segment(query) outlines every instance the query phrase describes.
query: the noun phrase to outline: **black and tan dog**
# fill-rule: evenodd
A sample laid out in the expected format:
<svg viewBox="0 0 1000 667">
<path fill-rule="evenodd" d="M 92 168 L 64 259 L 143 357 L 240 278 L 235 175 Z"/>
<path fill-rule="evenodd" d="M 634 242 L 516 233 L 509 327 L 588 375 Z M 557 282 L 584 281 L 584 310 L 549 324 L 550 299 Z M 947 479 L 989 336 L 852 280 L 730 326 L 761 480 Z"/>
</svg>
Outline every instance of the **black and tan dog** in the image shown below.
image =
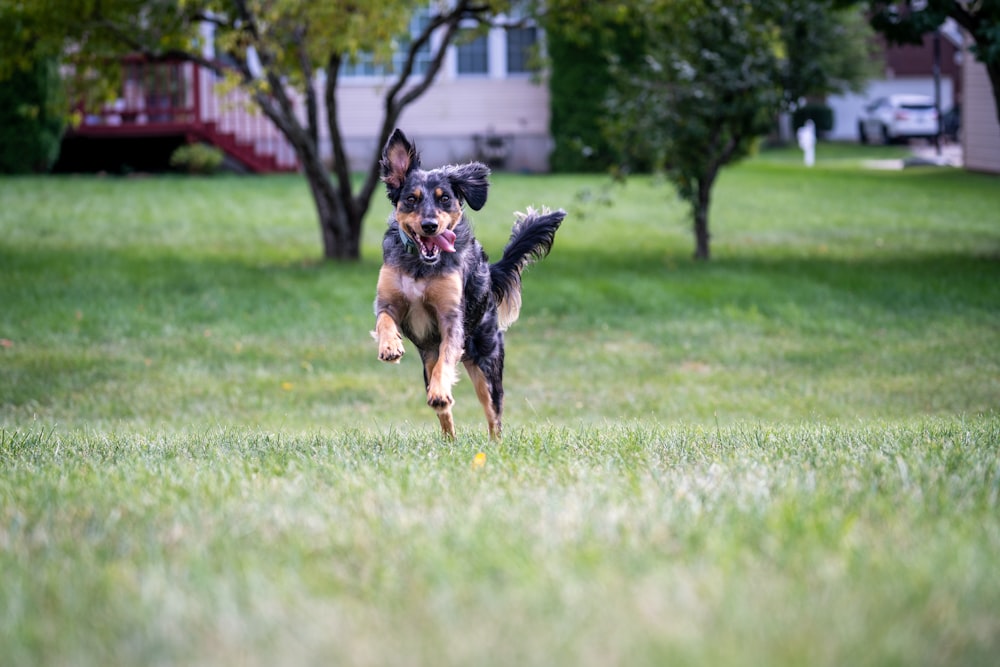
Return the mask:
<svg viewBox="0 0 1000 667">
<path fill-rule="evenodd" d="M 404 353 L 402 335 L 412 341 L 421 355 L 428 404 L 436 411 L 444 434 L 454 437 L 452 385 L 457 381 L 456 371 L 459 360 L 464 364 L 485 412 L 491 438 L 500 436 L 503 405 L 504 330 L 518 318 L 521 301 L 521 272 L 529 262 L 547 255 L 565 212 L 533 211 L 518 215 L 510 239 L 499 262 L 491 265 L 463 212 L 463 203 L 478 211 L 487 200 L 489 168 L 478 162 L 423 171 L 414 145 L 397 128 L 384 148 L 380 165 L 388 196 L 394 207 L 383 242 L 383 264 L 379 275 L 375 305 L 376 324 L 374 333 L 380 361 L 398 362 Z"/>
</svg>

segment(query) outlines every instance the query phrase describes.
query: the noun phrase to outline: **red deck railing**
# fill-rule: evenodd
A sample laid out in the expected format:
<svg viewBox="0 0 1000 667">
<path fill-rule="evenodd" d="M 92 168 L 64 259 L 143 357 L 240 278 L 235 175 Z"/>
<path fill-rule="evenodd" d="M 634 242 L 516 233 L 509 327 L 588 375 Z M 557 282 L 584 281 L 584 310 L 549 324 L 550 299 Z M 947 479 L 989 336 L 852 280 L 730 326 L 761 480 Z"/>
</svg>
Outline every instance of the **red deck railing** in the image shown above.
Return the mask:
<svg viewBox="0 0 1000 667">
<path fill-rule="evenodd" d="M 182 135 L 189 141 L 203 141 L 213 143 L 254 172 L 291 171 L 298 167 L 293 149 L 273 124 L 256 110 L 245 94 L 238 90 L 221 91 L 214 73 L 191 62 L 171 61 L 152 62 L 141 58 L 128 58 L 123 63 L 122 87 L 116 100 L 98 110 L 85 112 L 80 124 L 73 129 L 74 134 L 93 137 L 144 137 Z"/>
</svg>

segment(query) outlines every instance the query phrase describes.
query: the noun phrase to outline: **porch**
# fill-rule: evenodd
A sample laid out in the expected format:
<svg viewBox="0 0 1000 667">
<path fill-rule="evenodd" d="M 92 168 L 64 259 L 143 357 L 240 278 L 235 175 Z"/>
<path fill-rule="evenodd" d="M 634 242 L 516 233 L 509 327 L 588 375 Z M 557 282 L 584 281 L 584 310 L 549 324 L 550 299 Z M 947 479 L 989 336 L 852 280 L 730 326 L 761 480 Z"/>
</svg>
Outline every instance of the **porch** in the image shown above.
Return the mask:
<svg viewBox="0 0 1000 667">
<path fill-rule="evenodd" d="M 177 61 L 153 62 L 137 57 L 123 61 L 122 86 L 117 99 L 97 110 L 82 112 L 81 122 L 67 131 L 67 140 L 81 142 L 94 151 L 108 150 L 113 146 L 135 145 L 137 140 L 147 140 L 152 150 L 164 145 L 199 142 L 213 144 L 249 172 L 259 173 L 296 171 L 298 165 L 294 150 L 269 120 L 260 114 L 242 91 L 226 89 L 213 72 L 193 63 Z"/>
</svg>

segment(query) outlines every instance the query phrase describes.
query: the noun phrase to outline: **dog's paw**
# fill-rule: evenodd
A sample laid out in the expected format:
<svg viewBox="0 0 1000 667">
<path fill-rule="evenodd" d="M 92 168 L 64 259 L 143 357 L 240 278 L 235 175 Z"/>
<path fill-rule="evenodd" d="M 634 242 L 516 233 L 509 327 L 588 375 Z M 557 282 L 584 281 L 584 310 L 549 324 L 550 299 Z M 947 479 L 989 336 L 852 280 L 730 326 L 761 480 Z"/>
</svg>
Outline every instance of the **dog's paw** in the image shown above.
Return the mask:
<svg viewBox="0 0 1000 667">
<path fill-rule="evenodd" d="M 446 392 L 437 390 L 432 387 L 432 388 L 428 390 L 427 398 L 427 402 L 429 406 L 437 410 L 440 409 L 446 409 L 453 405 L 454 400 L 450 392 Z"/>
<path fill-rule="evenodd" d="M 379 359 L 384 362 L 394 363 L 398 363 L 404 354 L 404 349 L 401 340 L 397 339 L 383 343 L 379 348 Z"/>
</svg>

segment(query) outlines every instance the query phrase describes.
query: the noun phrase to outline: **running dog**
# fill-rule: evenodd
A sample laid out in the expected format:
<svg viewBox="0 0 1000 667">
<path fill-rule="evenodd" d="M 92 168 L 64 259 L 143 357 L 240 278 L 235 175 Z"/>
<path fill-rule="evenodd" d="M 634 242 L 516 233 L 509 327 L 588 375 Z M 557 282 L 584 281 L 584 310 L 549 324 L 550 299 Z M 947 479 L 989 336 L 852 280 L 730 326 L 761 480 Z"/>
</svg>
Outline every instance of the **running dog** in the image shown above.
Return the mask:
<svg viewBox="0 0 1000 667">
<path fill-rule="evenodd" d="M 436 411 L 444 435 L 455 437 L 452 388 L 457 379 L 457 364 L 463 362 L 485 412 L 490 438 L 500 438 L 503 401 L 504 331 L 517 319 L 521 304 L 521 273 L 528 264 L 547 255 L 566 212 L 530 209 L 517 215 L 512 234 L 499 262 L 490 264 L 463 211 L 464 204 L 477 211 L 486 204 L 490 168 L 479 162 L 446 166 L 428 171 L 420 169 L 419 154 L 404 134 L 397 128 L 384 146 L 380 163 L 381 177 L 394 208 L 383 241 L 383 263 L 379 274 L 374 306 L 376 321 L 373 335 L 378 345 L 378 358 L 385 362 L 398 363 L 404 353 L 402 339 L 404 335 L 415 345 L 421 357 L 428 405 Z"/>
</svg>

